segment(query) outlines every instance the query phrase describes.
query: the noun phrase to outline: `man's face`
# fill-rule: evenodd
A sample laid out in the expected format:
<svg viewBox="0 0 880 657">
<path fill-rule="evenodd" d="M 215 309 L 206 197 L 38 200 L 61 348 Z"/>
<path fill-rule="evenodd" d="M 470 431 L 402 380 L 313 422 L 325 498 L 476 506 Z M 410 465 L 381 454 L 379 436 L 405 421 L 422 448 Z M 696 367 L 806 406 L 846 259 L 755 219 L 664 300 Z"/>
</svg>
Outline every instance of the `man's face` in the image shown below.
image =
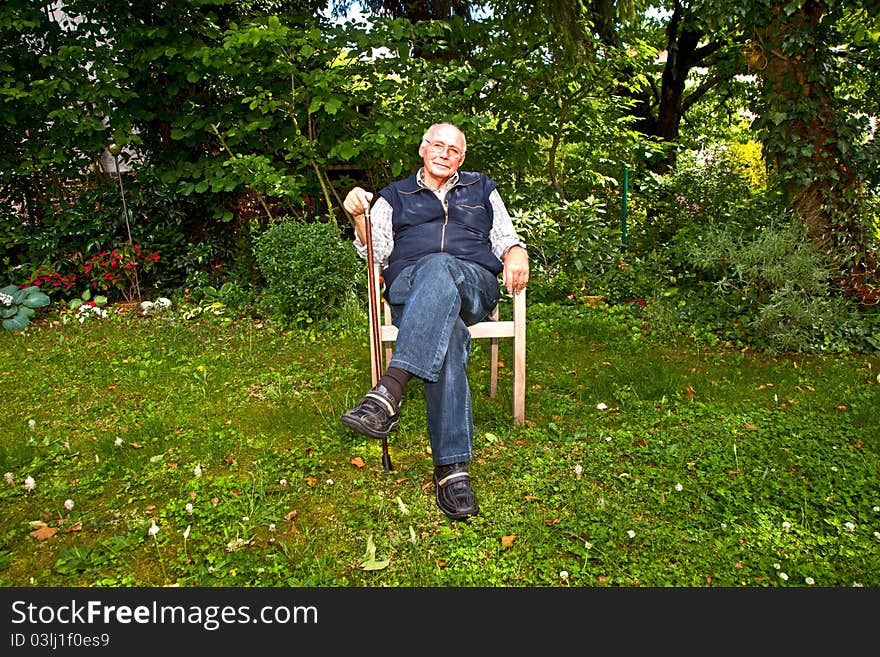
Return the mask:
<svg viewBox="0 0 880 657">
<path fill-rule="evenodd" d="M 465 146 L 463 134 L 451 126 L 441 126 L 430 133 L 420 144 L 419 153 L 423 160 L 424 168 L 429 178 L 438 184 L 444 182 L 456 172 L 465 159 Z"/>
</svg>

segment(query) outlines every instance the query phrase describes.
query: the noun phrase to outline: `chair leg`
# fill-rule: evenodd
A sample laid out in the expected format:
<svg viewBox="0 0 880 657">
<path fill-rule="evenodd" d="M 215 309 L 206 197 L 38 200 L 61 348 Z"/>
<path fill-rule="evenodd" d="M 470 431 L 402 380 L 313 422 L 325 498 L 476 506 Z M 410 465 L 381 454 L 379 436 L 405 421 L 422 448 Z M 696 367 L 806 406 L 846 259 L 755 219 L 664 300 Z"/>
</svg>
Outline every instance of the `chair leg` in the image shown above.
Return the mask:
<svg viewBox="0 0 880 657">
<path fill-rule="evenodd" d="M 513 342 L 514 356 L 513 418 L 516 425 L 525 422 L 526 357 L 525 289 L 519 294 L 514 297 L 514 321 L 515 325 Z"/>
<path fill-rule="evenodd" d="M 496 394 L 497 388 L 498 371 L 499 349 L 499 338 L 490 338 L 490 387 L 489 396 L 493 398 Z"/>
</svg>

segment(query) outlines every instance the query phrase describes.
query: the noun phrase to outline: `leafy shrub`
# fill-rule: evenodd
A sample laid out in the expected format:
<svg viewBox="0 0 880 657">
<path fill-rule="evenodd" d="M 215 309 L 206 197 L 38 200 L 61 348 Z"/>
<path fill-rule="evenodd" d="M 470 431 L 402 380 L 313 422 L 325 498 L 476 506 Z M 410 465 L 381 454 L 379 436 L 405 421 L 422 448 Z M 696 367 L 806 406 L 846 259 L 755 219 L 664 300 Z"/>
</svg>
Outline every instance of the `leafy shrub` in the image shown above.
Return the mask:
<svg viewBox="0 0 880 657">
<path fill-rule="evenodd" d="M 145 249 L 138 243 L 130 244 L 123 242 L 108 250 L 103 250 L 89 257 L 83 265 L 83 276 L 92 290 L 104 292 L 109 295 L 115 295 L 127 301 L 131 301 L 138 297 L 146 281 L 146 276 L 152 273 L 160 259 L 158 252 Z"/>
<path fill-rule="evenodd" d="M 4 329 L 11 331 L 23 330 L 30 324 L 30 320 L 35 314 L 35 309 L 50 305 L 50 298 L 45 293 L 41 292 L 39 286 L 30 286 L 22 288 L 12 284 L 0 289 L 0 317 Z"/>
<path fill-rule="evenodd" d="M 707 294 L 702 295 L 704 301 L 713 307 L 717 328 L 739 341 L 769 352 L 845 350 L 861 337 L 857 310 L 851 302 L 832 293 L 832 263 L 805 237 L 803 227 L 795 222 L 778 222 L 749 233 L 724 227 L 705 232 L 701 239 L 688 242 L 684 253 L 692 266 L 703 273 L 705 284 L 696 286 L 691 291 L 711 289 L 714 300 Z"/>
<path fill-rule="evenodd" d="M 265 278 L 267 294 L 274 299 L 276 311 L 284 318 L 294 320 L 328 318 L 334 314 L 347 293 L 355 291 L 363 278 L 363 267 L 353 245 L 335 224 L 326 222 L 304 222 L 286 218 L 254 238 L 254 253 L 261 275 Z"/>
<path fill-rule="evenodd" d="M 548 203 L 517 217 L 517 229 L 529 249 L 532 272 L 530 279 L 530 294 L 532 299 L 551 303 L 585 295 L 607 295 L 616 299 L 643 295 L 636 293 L 638 269 L 630 269 L 628 264 L 622 257 L 619 225 L 614 221 L 609 221 L 604 201 L 594 196 L 581 200 L 567 201 L 561 204 Z"/>
</svg>

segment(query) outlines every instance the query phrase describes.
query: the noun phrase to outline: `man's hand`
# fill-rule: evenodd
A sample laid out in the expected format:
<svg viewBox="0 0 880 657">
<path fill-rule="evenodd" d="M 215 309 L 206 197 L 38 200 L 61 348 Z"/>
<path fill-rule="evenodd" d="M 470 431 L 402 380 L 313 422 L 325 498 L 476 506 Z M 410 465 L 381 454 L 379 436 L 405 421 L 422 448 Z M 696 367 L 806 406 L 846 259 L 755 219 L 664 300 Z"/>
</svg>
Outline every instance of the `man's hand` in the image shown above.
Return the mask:
<svg viewBox="0 0 880 657">
<path fill-rule="evenodd" d="M 528 254 L 526 250 L 518 246 L 513 246 L 502 256 L 503 266 L 503 283 L 510 294 L 517 294 L 525 288 L 529 279 L 529 265 Z"/>
<path fill-rule="evenodd" d="M 353 218 L 356 232 L 361 242 L 365 242 L 366 238 L 365 223 L 365 212 L 369 209 L 373 194 L 359 187 L 354 187 L 347 195 L 343 203 L 343 207 Z"/>
<path fill-rule="evenodd" d="M 349 214 L 356 218 L 363 215 L 370 206 L 370 203 L 373 197 L 373 193 L 367 191 L 359 187 L 354 187 L 347 195 L 342 205 Z"/>
</svg>

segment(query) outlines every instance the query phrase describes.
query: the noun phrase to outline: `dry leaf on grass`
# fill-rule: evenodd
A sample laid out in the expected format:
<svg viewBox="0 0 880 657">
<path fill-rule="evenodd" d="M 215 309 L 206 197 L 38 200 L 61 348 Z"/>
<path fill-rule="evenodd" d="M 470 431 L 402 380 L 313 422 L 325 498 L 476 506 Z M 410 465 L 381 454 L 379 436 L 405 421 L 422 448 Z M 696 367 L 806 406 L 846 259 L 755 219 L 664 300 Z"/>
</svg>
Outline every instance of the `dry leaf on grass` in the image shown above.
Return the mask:
<svg viewBox="0 0 880 657">
<path fill-rule="evenodd" d="M 55 527 L 50 527 L 46 525 L 29 533 L 30 536 L 38 540 L 45 540 L 52 537 L 56 533 L 58 532 L 59 528 Z"/>
</svg>

